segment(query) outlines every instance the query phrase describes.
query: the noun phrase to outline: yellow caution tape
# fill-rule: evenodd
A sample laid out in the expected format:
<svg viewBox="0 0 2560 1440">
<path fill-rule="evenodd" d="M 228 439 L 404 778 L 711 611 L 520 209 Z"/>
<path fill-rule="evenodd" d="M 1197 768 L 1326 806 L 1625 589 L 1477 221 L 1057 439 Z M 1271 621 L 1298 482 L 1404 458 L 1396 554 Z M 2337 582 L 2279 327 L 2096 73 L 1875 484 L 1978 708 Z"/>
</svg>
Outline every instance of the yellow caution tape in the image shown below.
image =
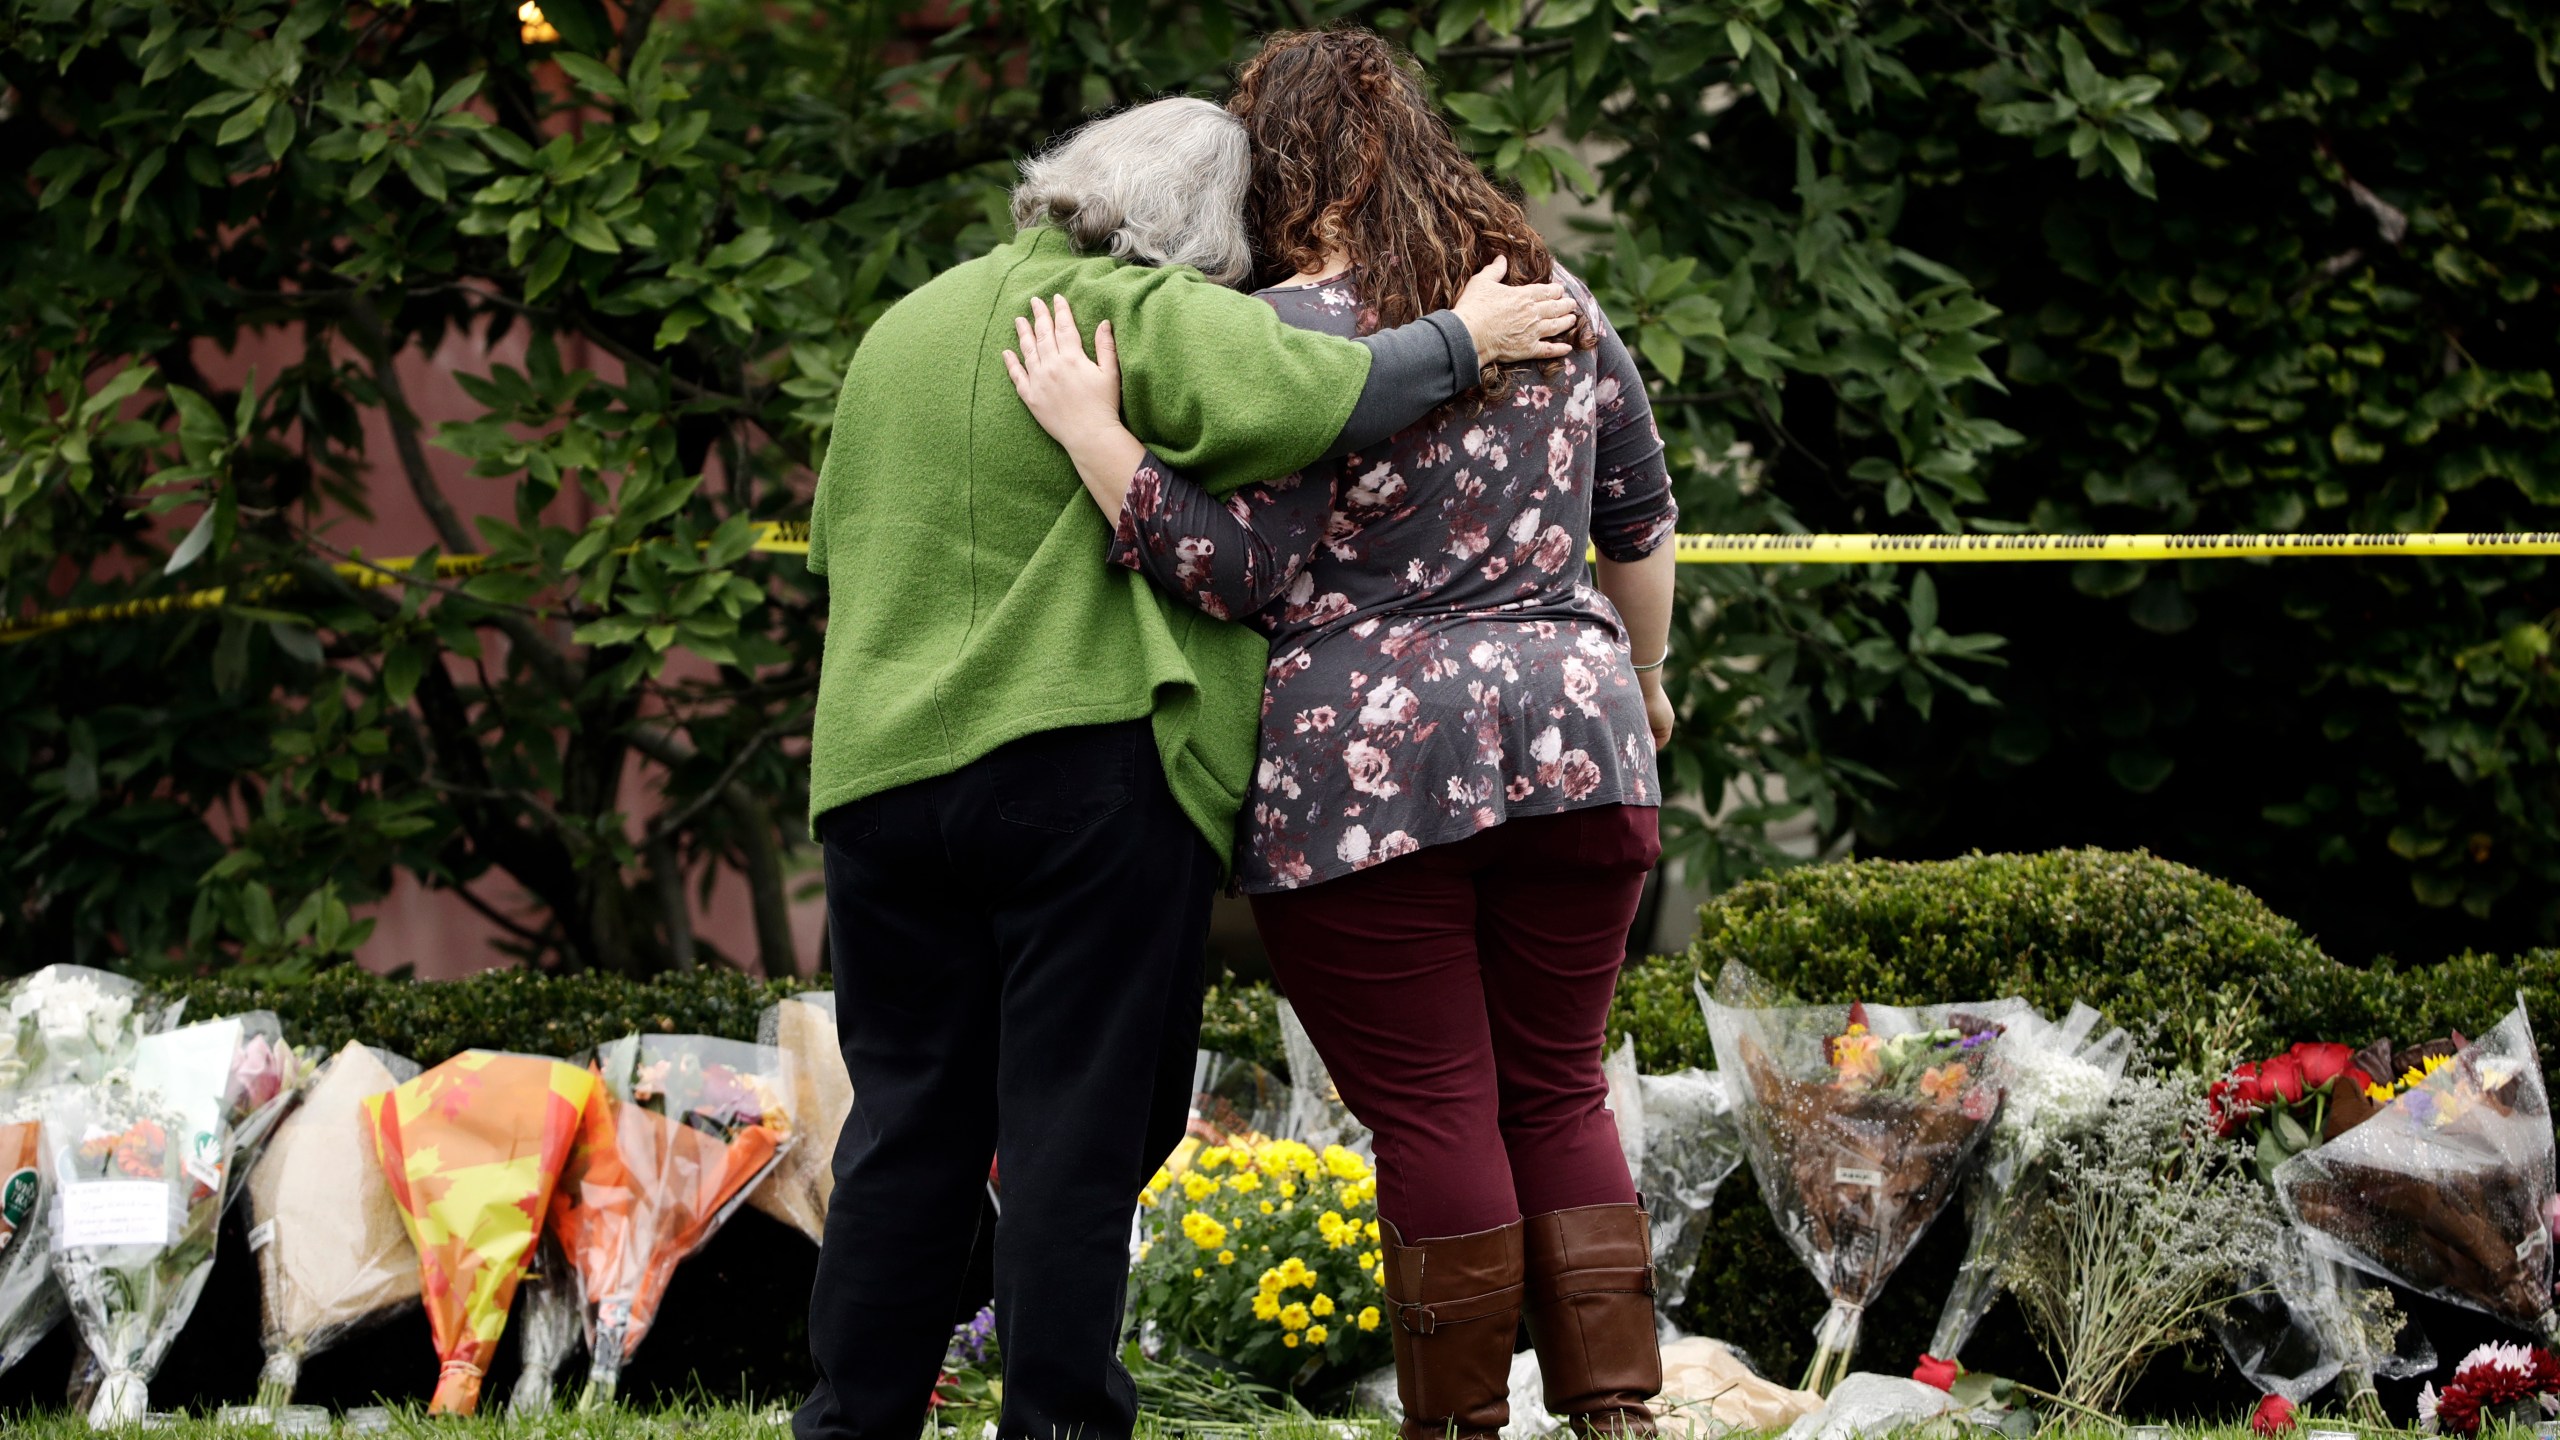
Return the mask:
<svg viewBox="0 0 2560 1440">
<path fill-rule="evenodd" d="M 2560 532 L 2419 532 L 2413 533 L 2032 535 L 1676 534 L 1675 557 L 1682 564 L 1807 564 L 2133 561 L 2341 556 L 2527 556 L 2560 554 Z M 75 626 L 221 607 L 234 601 L 227 588 L 215 588 L 49 612 L 0 622 L 0 645 Z M 367 588 L 396 585 L 412 577 L 416 556 L 336 564 L 335 573 L 352 585 Z M 807 521 L 761 523 L 751 549 L 768 553 L 806 555 L 810 539 Z M 438 555 L 434 573 L 441 580 L 482 572 L 487 557 L 471 554 Z M 290 588 L 289 578 L 259 581 L 242 600 L 248 603 Z"/>
<path fill-rule="evenodd" d="M 1813 564 L 2068 561 L 2129 561 L 2336 556 L 2459 556 L 2560 554 L 2560 532 L 2024 535 L 2020 534 L 1918 535 L 1811 534 L 1797 535 L 1730 535 L 1684 534 L 1674 536 L 1678 561 L 1696 564 Z"/>
</svg>

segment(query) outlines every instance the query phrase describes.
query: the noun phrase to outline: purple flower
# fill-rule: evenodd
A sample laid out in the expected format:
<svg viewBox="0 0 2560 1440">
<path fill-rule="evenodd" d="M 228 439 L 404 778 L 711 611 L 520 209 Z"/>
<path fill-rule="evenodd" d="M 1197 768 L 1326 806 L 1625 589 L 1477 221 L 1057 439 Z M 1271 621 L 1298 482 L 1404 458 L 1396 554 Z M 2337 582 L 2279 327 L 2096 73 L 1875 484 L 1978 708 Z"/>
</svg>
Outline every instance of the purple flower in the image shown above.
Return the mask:
<svg viewBox="0 0 2560 1440">
<path fill-rule="evenodd" d="M 946 1368 L 970 1367 L 982 1369 L 995 1349 L 995 1319 L 991 1305 L 981 1308 L 973 1318 L 955 1329 L 946 1360 Z"/>
</svg>

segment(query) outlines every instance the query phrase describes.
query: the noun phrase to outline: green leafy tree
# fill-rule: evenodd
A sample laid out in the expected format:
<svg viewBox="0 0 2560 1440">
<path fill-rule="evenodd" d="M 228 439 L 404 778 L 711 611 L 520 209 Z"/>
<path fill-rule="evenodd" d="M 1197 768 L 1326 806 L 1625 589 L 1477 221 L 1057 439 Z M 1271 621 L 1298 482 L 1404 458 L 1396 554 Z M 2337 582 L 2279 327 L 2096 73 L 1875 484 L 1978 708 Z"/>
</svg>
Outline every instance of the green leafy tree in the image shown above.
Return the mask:
<svg viewBox="0 0 2560 1440">
<path fill-rule="evenodd" d="M 1998 305 L 2002 392 L 1983 406 L 2026 436 L 1976 517 L 2055 531 L 2552 530 L 2560 513 L 2560 263 L 2560 107 L 2553 90 L 2560 12 L 2518 0 L 2343 0 L 2334 4 L 1996 7 L 1965 22 L 1979 40 L 2039 64 L 2034 14 L 2086 41 L 2055 54 L 2063 84 L 2033 101 L 1961 48 L 1910 51 L 1927 95 L 1977 95 L 1981 120 L 1896 93 L 1879 107 L 1880 164 L 1911 179 L 1904 239 L 1970 275 Z M 1944 611 L 2009 636 L 2012 667 L 1986 680 L 2000 706 L 1939 711 L 1918 727 L 1849 720 L 1821 736 L 1896 778 L 1859 822 L 1871 849 L 1905 855 L 2085 844 L 2142 844 L 2250 885 L 2349 957 L 2523 948 L 2560 938 L 2560 675 L 2552 661 L 2560 582 L 2544 559 L 2095 565 L 1940 572 Z M 2122 149 L 2060 126 L 2140 95 L 2173 130 L 2136 155 L 2154 179 L 2130 188 L 2084 172 Z M 2003 143 L 2013 116 L 2041 127 L 2035 147 Z"/>
<path fill-rule="evenodd" d="M 1219 93 L 1260 30 L 1357 18 L 1412 46 L 1482 162 L 1536 201 L 1584 201 L 1560 240 L 1643 357 L 1690 529 L 1925 528 L 2023 522 L 2027 486 L 1995 506 L 1992 473 L 2044 417 L 2000 401 L 1995 346 L 2023 335 L 1989 267 L 1909 238 L 1915 202 L 1972 203 L 1960 156 L 2002 178 L 2150 212 L 2158 155 L 2206 144 L 2171 75 L 2110 43 L 2093 10 L 2020 1 L 1944 8 L 1825 0 L 1461 0 L 1433 7 L 1074 0 L 952 5 L 929 27 L 903 7 L 835 0 L 545 5 L 540 27 L 491 0 L 364 5 L 258 0 L 13 0 L 0 21 L 0 138 L 19 183 L 0 188 L 0 573 L 9 610 L 226 586 L 222 605 L 54 634 L 0 652 L 0 859 L 17 890 L 0 923 L 12 964 L 71 957 L 157 967 L 235 961 L 291 972 L 343 957 L 396 873 L 455 888 L 497 872 L 537 903 L 510 943 L 544 963 L 638 972 L 695 962 L 682 890 L 705 863 L 746 877 L 766 969 L 786 968 L 806 729 L 819 649 L 819 596 L 794 560 L 752 550 L 754 524 L 800 516 L 845 360 L 898 294 L 1000 239 L 1011 160 L 1094 110 L 1169 92 Z M 1955 632 L 1929 575 L 1886 568 L 1692 572 L 1673 681 L 1688 721 L 1668 771 L 1712 818 L 1685 820 L 1674 848 L 1717 877 L 1770 864 L 1766 821 L 1809 812 L 1828 836 L 1877 808 L 1881 773 L 1835 733 L 1904 726 L 1989 701 L 1998 637 Z M 416 568 L 346 577 L 331 522 L 397 490 L 429 518 L 439 543 Z M 460 378 L 481 414 L 433 429 L 419 420 L 394 362 L 465 337 L 523 355 Z M 280 335 L 294 361 L 237 387 L 206 373 L 209 352 Z M 439 483 L 434 447 L 471 460 L 468 488 Z M 662 799 L 644 818 L 625 813 L 632 766 Z"/>
</svg>

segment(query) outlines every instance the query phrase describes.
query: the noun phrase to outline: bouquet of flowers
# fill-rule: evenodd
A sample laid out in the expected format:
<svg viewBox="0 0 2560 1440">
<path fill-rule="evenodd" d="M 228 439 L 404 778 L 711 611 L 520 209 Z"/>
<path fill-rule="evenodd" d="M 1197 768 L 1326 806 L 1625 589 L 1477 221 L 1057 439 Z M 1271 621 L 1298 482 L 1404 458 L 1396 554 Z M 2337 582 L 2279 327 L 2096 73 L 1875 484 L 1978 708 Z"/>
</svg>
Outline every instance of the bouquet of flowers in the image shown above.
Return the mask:
<svg viewBox="0 0 2560 1440">
<path fill-rule="evenodd" d="M 1375 1210 L 1376 1180 L 1367 1160 L 1339 1145 L 1320 1152 L 1298 1141 L 1279 1140 L 1205 1146 L 1182 1174 L 1161 1170 L 1139 1196 L 1149 1228 L 1132 1281 L 1138 1313 L 1174 1343 L 1213 1355 L 1271 1384 L 1302 1388 L 1323 1378 L 1356 1375 L 1386 1362 L 1391 1338 L 1382 1315 L 1383 1253 Z"/>
<path fill-rule="evenodd" d="M 596 1064 L 610 1099 L 590 1112 L 553 1197 L 549 1218 L 577 1285 L 592 1362 L 582 1409 L 611 1400 L 624 1362 L 644 1338 L 677 1263 L 706 1244 L 791 1141 L 793 1132 L 779 1052 L 745 1043 L 700 1036 L 634 1036 L 601 1047 Z"/>
<path fill-rule="evenodd" d="M 2494 1342 L 2479 1346 L 2464 1359 L 2441 1392 L 2431 1383 L 2422 1390 L 2418 1404 L 2419 1429 L 2426 1434 L 2478 1434 L 2485 1422 L 2533 1423 L 2560 1412 L 2560 1356 L 2545 1348 Z"/>
<path fill-rule="evenodd" d="M 1671 1318 L 1685 1301 L 1686 1286 L 1694 1271 L 1715 1193 L 1743 1162 L 1744 1152 L 1732 1094 L 1721 1074 L 1692 1069 L 1665 1075 L 1640 1074 L 1630 1036 L 1607 1062 L 1609 1101 L 1630 1173 L 1649 1215 L 1657 1317 L 1666 1334 L 1676 1329 Z"/>
<path fill-rule="evenodd" d="M 2521 1004 L 2485 1036 L 2438 1063 L 2415 1066 L 2380 1099 L 2372 1116 L 2329 1142 L 2284 1160 L 2273 1176 L 2278 1197 L 2316 1255 L 2352 1265 L 2419 1292 L 2475 1308 L 2549 1336 L 2560 1328 L 2553 1309 L 2551 1232 L 2545 1217 L 2554 1195 L 2554 1140 L 2544 1084 L 2525 1011 Z"/>
<path fill-rule="evenodd" d="M 825 1218 L 833 1187 L 833 1161 L 837 1141 L 854 1100 L 839 1041 L 835 996 L 830 990 L 796 995 L 764 1011 L 759 1025 L 759 1044 L 777 1050 L 795 1114 L 796 1137 L 749 1196 L 749 1205 L 808 1236 L 814 1242 L 822 1241 Z"/>
<path fill-rule="evenodd" d="M 255 1403 L 270 1410 L 290 1403 L 303 1359 L 420 1298 L 418 1262 L 389 1182 L 375 1162 L 364 1102 L 417 1075 L 417 1065 L 352 1041 L 321 1068 L 298 1109 L 276 1128 L 263 1156 L 245 1170 L 250 1247 L 259 1265 L 264 1366 Z M 262 1078 L 242 1098 L 253 1105 Z"/>
<path fill-rule="evenodd" d="M 11 984 L 6 991 L 7 1022 L 0 1026 L 0 1091 L 31 1093 L 49 1086 L 98 1082 L 126 1063 L 138 1038 L 160 1028 L 163 1018 L 142 1005 L 140 986 L 129 978 L 74 965 L 49 965 Z"/>
<path fill-rule="evenodd" d="M 1957 1356 L 1997 1296 L 2004 1261 L 2018 1246 L 2049 1188 L 2049 1163 L 2060 1140 L 2084 1133 L 2098 1120 L 2131 1052 L 2131 1036 L 2108 1026 L 2094 1009 L 2077 1003 L 2058 1026 L 2030 1008 L 2008 1017 L 2000 1043 L 2007 1097 L 1965 1189 L 1965 1209 L 1971 1228 L 1966 1254 L 1916 1378 L 1952 1384 Z"/>
<path fill-rule="evenodd" d="M 92 1083 L 129 1067 L 135 1043 L 163 1019 L 139 1004 L 140 986 L 127 978 L 74 965 L 52 965 L 0 989 L 7 1016 L 0 1023 L 0 1373 L 11 1369 L 67 1314 L 67 1302 L 52 1270 L 49 1239 L 54 1183 L 41 1164 L 43 1111 L 55 1086 Z"/>
<path fill-rule="evenodd" d="M 1904 1009 L 1859 1005 L 1846 1008 L 1785 1006 L 1746 968 L 1729 963 L 1714 997 L 1701 994 L 1721 1073 L 1735 1077 L 1744 1147 L 1780 1232 L 1831 1298 L 1803 1388 L 1825 1394 L 1847 1373 L 1864 1309 L 1951 1199 L 2001 1106 L 2001 1020 L 2024 1010 L 2020 1002 Z"/>
<path fill-rule="evenodd" d="M 2404 1336 L 2388 1291 L 2364 1286 L 2337 1260 L 2312 1253 L 2299 1229 L 2287 1228 L 2251 1294 L 2234 1303 L 2213 1326 L 2234 1364 L 2266 1393 L 2298 1406 L 2335 1379 L 2348 1406 L 2372 1424 L 2384 1419 L 2373 1382 L 2377 1374 L 2401 1376 L 2433 1367 L 2434 1358 L 2422 1335 Z M 2254 1170 L 2273 1191 L 2275 1175 L 2287 1161 L 2337 1138 L 2377 1113 L 2376 1095 L 2388 1096 L 2390 1045 L 2386 1041 L 2362 1053 L 2339 1043 L 2298 1043 L 2270 1059 L 2241 1064 L 2209 1090 L 2209 1109 L 2217 1135 L 2246 1141 Z"/>
<path fill-rule="evenodd" d="M 138 1424 L 147 1412 L 147 1382 L 187 1319 L 212 1267 L 229 1153 L 228 1131 L 218 1117 L 209 1138 L 192 1135 L 192 1128 L 205 1108 L 192 1095 L 171 1101 L 118 1073 L 92 1085 L 51 1090 L 43 1119 L 44 1164 L 57 1189 L 51 1239 L 53 1266 L 87 1348 L 104 1375 L 87 1417 L 94 1429 Z"/>
<path fill-rule="evenodd" d="M 430 1414 L 474 1414 L 483 1373 L 499 1338 L 571 1144 L 602 1091 L 593 1073 L 556 1060 L 471 1050 L 384 1093 L 364 1099 L 375 1155 L 418 1255 L 422 1295 L 441 1365 Z"/>
</svg>

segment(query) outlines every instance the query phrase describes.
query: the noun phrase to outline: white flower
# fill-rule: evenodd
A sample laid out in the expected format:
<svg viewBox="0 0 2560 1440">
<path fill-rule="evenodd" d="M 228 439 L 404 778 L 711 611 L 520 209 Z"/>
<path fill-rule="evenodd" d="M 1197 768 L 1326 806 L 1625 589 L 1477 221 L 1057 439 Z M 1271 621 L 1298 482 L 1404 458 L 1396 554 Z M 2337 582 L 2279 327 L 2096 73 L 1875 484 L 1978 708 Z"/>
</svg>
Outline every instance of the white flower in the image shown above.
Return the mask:
<svg viewBox="0 0 2560 1440">
<path fill-rule="evenodd" d="M 1358 865 L 1367 860 L 1371 852 L 1371 839 L 1365 826 L 1354 824 L 1340 839 L 1337 845 L 1337 857 L 1347 863 Z"/>
<path fill-rule="evenodd" d="M 2435 1434 L 2439 1429 L 2438 1415 L 2439 1395 L 2431 1381 L 2424 1386 L 2418 1399 L 2417 1412 L 2418 1428 L 2422 1433 Z"/>
</svg>

